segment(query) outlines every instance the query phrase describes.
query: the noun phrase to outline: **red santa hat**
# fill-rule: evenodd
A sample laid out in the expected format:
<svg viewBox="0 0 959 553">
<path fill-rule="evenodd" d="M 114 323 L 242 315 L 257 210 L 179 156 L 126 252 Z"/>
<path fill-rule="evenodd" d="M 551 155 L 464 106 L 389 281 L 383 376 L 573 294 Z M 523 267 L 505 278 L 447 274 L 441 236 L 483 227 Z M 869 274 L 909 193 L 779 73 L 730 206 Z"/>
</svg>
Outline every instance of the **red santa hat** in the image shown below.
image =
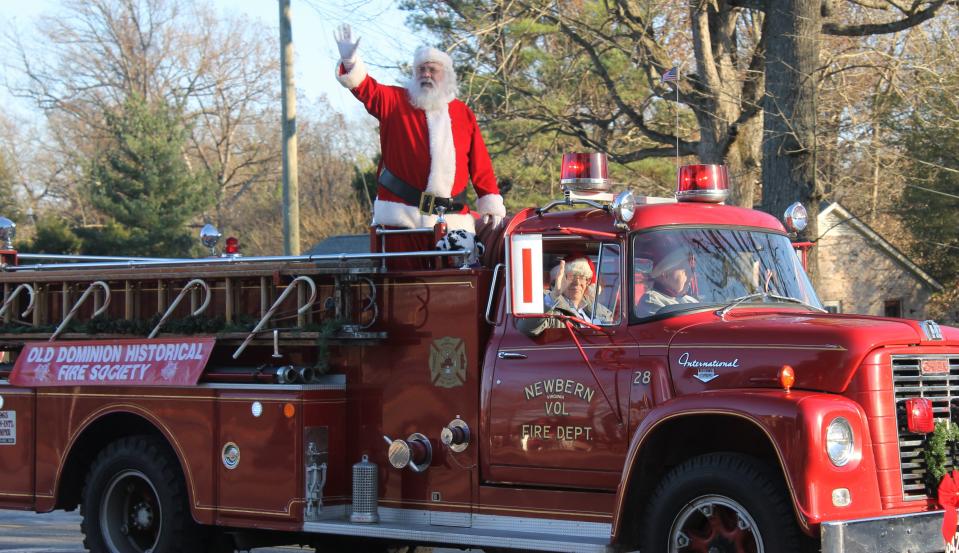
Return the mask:
<svg viewBox="0 0 959 553">
<path fill-rule="evenodd" d="M 453 71 L 453 65 L 452 58 L 446 53 L 436 48 L 424 45 L 417 48 L 414 54 L 414 71 L 423 64 L 429 62 L 434 62 L 440 64 L 449 71 Z"/>
</svg>

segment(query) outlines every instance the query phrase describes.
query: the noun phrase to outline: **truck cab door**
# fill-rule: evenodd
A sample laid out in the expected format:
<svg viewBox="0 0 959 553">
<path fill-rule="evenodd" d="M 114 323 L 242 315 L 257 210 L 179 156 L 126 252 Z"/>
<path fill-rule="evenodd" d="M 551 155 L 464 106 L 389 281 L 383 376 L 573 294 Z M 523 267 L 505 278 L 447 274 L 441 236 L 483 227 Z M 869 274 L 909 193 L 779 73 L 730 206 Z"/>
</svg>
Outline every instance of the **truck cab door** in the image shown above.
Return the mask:
<svg viewBox="0 0 959 553">
<path fill-rule="evenodd" d="M 589 259 L 596 276 L 592 284 L 594 301 L 609 308 L 609 318 L 597 322 L 597 328 L 547 328 L 537 335 L 531 336 L 521 314 L 515 314 L 523 298 L 518 299 L 508 311 L 498 343 L 493 376 L 488 385 L 488 446 L 486 450 L 484 480 L 490 482 L 612 490 L 618 485 L 628 442 L 627 423 L 629 394 L 632 375 L 630 359 L 637 355 L 636 345 L 627 331 L 622 280 L 623 263 L 620 244 L 572 240 L 567 236 L 557 241 L 545 240 L 542 245 L 543 275 L 548 275 L 558 260 L 569 260 L 572 252 Z M 536 255 L 519 261 L 519 254 L 512 256 L 518 263 L 511 274 L 514 292 L 532 297 L 521 281 L 528 287 L 535 280 L 524 274 L 522 266 L 533 267 L 538 260 Z M 548 304 L 549 284 L 532 286 Z"/>
</svg>

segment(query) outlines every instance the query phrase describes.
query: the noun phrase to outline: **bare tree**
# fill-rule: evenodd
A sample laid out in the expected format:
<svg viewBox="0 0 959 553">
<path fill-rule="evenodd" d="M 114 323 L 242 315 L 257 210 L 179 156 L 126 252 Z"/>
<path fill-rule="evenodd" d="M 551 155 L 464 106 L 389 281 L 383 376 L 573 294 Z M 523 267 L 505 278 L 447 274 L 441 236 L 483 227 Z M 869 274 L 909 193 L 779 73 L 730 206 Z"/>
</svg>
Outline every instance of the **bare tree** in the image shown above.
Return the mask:
<svg viewBox="0 0 959 553">
<path fill-rule="evenodd" d="M 19 53 L 23 79 L 11 88 L 15 94 L 32 99 L 47 116 L 52 136 L 51 144 L 61 146 L 63 158 L 73 160 L 68 166 L 74 184 L 82 180 L 81 166 L 104 141 L 103 116 L 133 94 L 177 106 L 192 134 L 185 155 L 194 170 L 207 172 L 217 184 L 216 207 L 207 219 L 221 221 L 223 212 L 254 186 L 271 186 L 280 154 L 272 137 L 278 118 L 275 104 L 278 92 L 277 64 L 272 34 L 265 28 L 238 16 L 217 17 L 208 5 L 176 0 L 69 0 L 59 16 L 40 20 L 41 46 L 21 44 L 15 37 L 8 37 Z M 66 198 L 80 196 L 83 190 L 63 193 Z"/>
<path fill-rule="evenodd" d="M 341 114 L 334 111 L 323 97 L 314 102 L 306 102 L 298 106 L 298 145 L 300 161 L 299 173 L 301 221 L 301 236 L 306 250 L 325 238 L 337 234 L 366 232 L 371 216 L 371 208 L 350 185 L 356 163 L 369 164 L 375 130 L 367 123 L 348 123 Z M 282 251 L 281 204 L 276 200 L 278 192 L 275 187 L 256 187 L 240 198 L 224 215 L 222 231 L 239 235 L 247 254 L 277 254 Z"/>
<path fill-rule="evenodd" d="M 899 0 L 849 1 L 854 7 L 855 19 L 835 19 L 835 0 L 812 2 L 801 0 L 768 0 L 764 2 L 741 0 L 737 4 L 765 11 L 767 24 L 766 85 L 763 155 L 763 194 L 762 209 L 770 213 L 780 214 L 788 204 L 798 200 L 807 206 L 810 224 L 806 235 L 813 238 L 819 237 L 818 221 L 819 205 L 823 198 L 823 188 L 816 175 L 817 82 L 821 78 L 820 43 L 823 35 L 849 37 L 864 37 L 898 32 L 918 25 L 934 17 L 946 6 L 956 2 L 948 0 L 922 0 L 904 3 Z M 817 256 L 814 249 L 810 259 L 810 268 L 814 277 L 818 276 Z"/>
<path fill-rule="evenodd" d="M 275 139 L 279 120 L 279 73 L 274 36 L 266 29 L 243 20 L 229 19 L 220 21 L 207 11 L 200 26 L 206 30 L 196 47 L 195 56 L 205 60 L 189 98 L 189 112 L 193 125 L 191 156 L 195 156 L 203 170 L 210 174 L 217 184 L 215 213 L 209 218 L 219 225 L 237 200 L 256 186 L 272 186 L 277 180 L 280 167 L 280 141 Z"/>
<path fill-rule="evenodd" d="M 685 5 L 667 1 L 585 3 L 557 3 L 541 1 L 467 2 L 450 0 L 440 5 L 430 2 L 409 3 L 420 12 L 419 21 L 436 29 L 462 60 L 469 94 L 492 126 L 502 119 L 531 121 L 524 132 L 505 131 L 507 147 L 522 150 L 534 136 L 549 132 L 573 138 L 584 147 L 607 152 L 613 161 L 624 164 L 657 157 L 695 156 L 707 163 L 727 162 L 738 184 L 733 190 L 734 203 L 752 206 L 754 185 L 758 182 L 762 81 L 762 14 L 720 2 L 720 10 L 710 9 L 715 3 L 690 2 Z M 660 77 L 675 66 L 681 77 L 674 83 L 664 83 Z"/>
</svg>

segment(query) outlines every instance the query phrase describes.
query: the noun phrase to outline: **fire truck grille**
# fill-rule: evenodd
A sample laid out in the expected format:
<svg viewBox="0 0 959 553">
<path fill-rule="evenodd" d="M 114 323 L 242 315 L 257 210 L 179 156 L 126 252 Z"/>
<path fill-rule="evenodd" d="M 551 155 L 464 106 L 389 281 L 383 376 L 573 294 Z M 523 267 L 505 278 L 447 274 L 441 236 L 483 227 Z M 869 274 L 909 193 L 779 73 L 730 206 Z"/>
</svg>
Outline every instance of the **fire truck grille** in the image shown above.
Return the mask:
<svg viewBox="0 0 959 553">
<path fill-rule="evenodd" d="M 948 357 L 949 367 L 948 373 L 934 374 L 923 374 L 920 368 L 921 359 L 943 359 L 943 356 L 892 356 L 892 370 L 895 399 L 897 407 L 901 406 L 906 399 L 923 397 L 932 401 L 935 419 L 945 419 L 950 417 L 950 406 L 954 398 L 959 400 L 959 355 Z M 900 422 L 898 432 L 903 499 L 905 501 L 926 499 L 926 465 L 923 455 L 924 438 L 920 435 L 909 433 Z M 955 467 L 949 460 L 946 465 L 949 470 Z"/>
</svg>

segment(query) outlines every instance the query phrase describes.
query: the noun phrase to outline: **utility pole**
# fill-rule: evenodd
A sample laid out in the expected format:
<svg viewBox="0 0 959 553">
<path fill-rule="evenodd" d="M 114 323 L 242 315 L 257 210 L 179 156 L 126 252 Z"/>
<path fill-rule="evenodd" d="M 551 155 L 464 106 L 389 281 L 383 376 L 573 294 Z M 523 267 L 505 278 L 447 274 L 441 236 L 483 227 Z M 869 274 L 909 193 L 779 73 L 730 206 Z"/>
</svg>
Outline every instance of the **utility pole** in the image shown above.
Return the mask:
<svg viewBox="0 0 959 553">
<path fill-rule="evenodd" d="M 296 103 L 293 73 L 293 53 L 290 0 L 278 0 L 281 55 L 282 132 L 283 136 L 282 145 L 283 227 L 285 255 L 300 255 L 298 184 L 296 124 Z"/>
</svg>

